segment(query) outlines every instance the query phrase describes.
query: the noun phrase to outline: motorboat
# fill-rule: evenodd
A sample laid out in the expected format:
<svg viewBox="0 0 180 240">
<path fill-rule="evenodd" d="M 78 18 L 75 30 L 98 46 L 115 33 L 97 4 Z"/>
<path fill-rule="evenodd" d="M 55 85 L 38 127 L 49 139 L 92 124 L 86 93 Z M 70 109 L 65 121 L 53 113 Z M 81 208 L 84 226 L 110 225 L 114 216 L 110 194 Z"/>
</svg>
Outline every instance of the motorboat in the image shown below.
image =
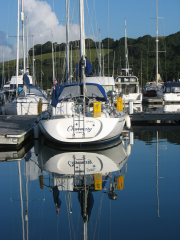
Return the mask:
<svg viewBox="0 0 180 240">
<path fill-rule="evenodd" d="M 118 93 L 121 93 L 122 95 L 123 100 L 125 103 L 129 103 L 131 101 L 136 104 L 142 104 L 142 96 L 141 89 L 139 83 L 139 81 L 137 77 L 133 75 L 132 70 L 133 69 L 129 67 L 128 52 L 127 40 L 126 27 L 126 19 L 125 22 L 125 68 L 120 69 L 122 70 L 126 73 L 122 75 L 115 76 L 115 85 L 117 88 Z"/>
<path fill-rule="evenodd" d="M 176 102 L 180 102 L 180 82 L 166 82 L 164 83 L 163 83 L 161 88 L 157 91 L 157 97 L 161 99 L 163 99 L 164 102 L 170 102 L 168 103 L 172 102 L 170 103 Z"/>
<path fill-rule="evenodd" d="M 115 85 L 116 85 L 118 89 L 118 93 L 122 93 L 123 102 L 128 103 L 131 101 L 136 104 L 142 104 L 142 95 L 138 79 L 136 76 L 126 75 L 128 76 L 116 76 L 115 79 Z"/>
</svg>

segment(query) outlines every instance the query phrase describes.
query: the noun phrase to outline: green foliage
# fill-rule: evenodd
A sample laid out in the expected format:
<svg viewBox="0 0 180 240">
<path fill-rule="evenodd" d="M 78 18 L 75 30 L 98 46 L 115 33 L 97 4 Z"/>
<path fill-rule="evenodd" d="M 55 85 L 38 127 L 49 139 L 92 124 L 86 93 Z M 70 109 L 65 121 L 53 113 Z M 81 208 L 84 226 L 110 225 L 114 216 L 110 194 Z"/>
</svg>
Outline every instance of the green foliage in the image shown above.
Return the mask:
<svg viewBox="0 0 180 240">
<path fill-rule="evenodd" d="M 155 80 L 156 64 L 156 45 L 155 38 L 148 35 L 135 39 L 127 38 L 129 64 L 132 69 L 134 75 L 136 75 L 140 80 L 141 74 L 141 65 L 142 67 L 142 79 L 144 85 L 147 81 L 151 81 Z M 166 81 L 177 80 L 180 69 L 180 32 L 164 37 L 159 37 L 159 72 L 163 80 Z M 101 45 L 103 49 L 101 53 L 101 66 L 103 61 L 103 55 L 104 57 L 104 69 L 105 75 L 112 75 L 114 65 L 114 74 L 123 74 L 121 69 L 125 67 L 125 37 L 115 41 L 111 38 L 106 38 L 102 40 Z M 52 42 L 49 41 L 44 44 L 38 44 L 34 46 L 35 60 L 35 64 L 36 84 L 40 87 L 41 79 L 41 68 L 44 74 L 42 76 L 43 88 L 50 88 L 52 85 Z M 66 43 L 57 44 L 59 43 L 53 43 L 55 63 L 55 72 L 58 82 L 64 81 L 65 77 L 65 55 Z M 92 74 L 97 74 L 98 70 L 98 54 L 99 42 L 96 42 L 91 39 L 86 39 L 85 41 L 86 53 L 87 57 L 91 63 L 93 68 Z M 76 72 L 76 65 L 80 59 L 80 48 L 79 50 L 80 42 L 78 41 L 73 41 L 69 43 L 69 49 L 72 50 L 72 66 L 74 79 L 77 79 Z M 5 62 L 4 66 L 5 72 L 5 82 L 15 73 L 16 62 L 14 59 L 13 61 Z M 33 49 L 29 49 L 30 63 L 30 74 L 32 74 L 32 61 Z M 2 79 L 2 63 L 0 63 L 0 79 Z M 20 68 L 22 64 L 22 59 L 20 59 Z"/>
</svg>

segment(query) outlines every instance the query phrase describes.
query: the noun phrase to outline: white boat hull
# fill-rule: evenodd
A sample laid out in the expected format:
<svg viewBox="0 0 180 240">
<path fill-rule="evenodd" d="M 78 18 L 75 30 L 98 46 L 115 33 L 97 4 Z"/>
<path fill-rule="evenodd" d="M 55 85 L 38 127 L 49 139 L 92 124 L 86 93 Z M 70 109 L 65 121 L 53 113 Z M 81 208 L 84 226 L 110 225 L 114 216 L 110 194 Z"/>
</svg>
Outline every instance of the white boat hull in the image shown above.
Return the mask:
<svg viewBox="0 0 180 240">
<path fill-rule="evenodd" d="M 180 102 L 180 93 L 165 93 L 157 92 L 157 96 L 159 99 L 163 99 L 164 102 Z"/>
<path fill-rule="evenodd" d="M 3 111 L 5 115 L 38 115 L 38 102 L 20 102 L 14 101 L 16 102 L 6 102 L 4 106 L 3 107 Z M 48 107 L 48 102 L 44 103 L 42 103 L 42 111 L 47 111 Z"/>
<path fill-rule="evenodd" d="M 81 169 L 86 171 L 79 173 L 88 175 L 97 173 L 104 174 L 111 172 L 117 171 L 121 169 L 127 161 L 128 156 L 122 142 L 118 141 L 115 146 L 108 147 L 106 150 L 95 152 L 66 152 L 49 147 L 47 145 L 43 145 L 38 155 L 38 160 L 40 167 L 44 171 L 52 172 L 57 174 L 64 175 L 74 175 L 74 164 L 81 163 L 85 160 L 85 170 L 84 168 L 84 164 L 81 164 Z"/>
<path fill-rule="evenodd" d="M 126 103 L 130 103 L 128 102 L 133 101 L 133 103 L 138 104 L 142 104 L 142 93 L 131 93 L 127 95 L 124 94 L 123 97 L 123 102 Z"/>
<path fill-rule="evenodd" d="M 69 143 L 74 144 L 90 144 L 106 142 L 110 141 L 120 136 L 121 132 L 122 132 L 125 121 L 126 115 L 115 118 L 108 118 L 100 117 L 96 118 L 90 117 L 84 117 L 85 125 L 85 134 L 83 134 L 83 119 L 74 124 L 73 117 L 65 118 L 59 117 L 61 118 L 54 118 L 47 120 L 42 120 L 39 122 L 39 126 L 42 133 L 46 139 L 67 144 Z M 74 129 L 73 126 L 77 126 Z"/>
</svg>

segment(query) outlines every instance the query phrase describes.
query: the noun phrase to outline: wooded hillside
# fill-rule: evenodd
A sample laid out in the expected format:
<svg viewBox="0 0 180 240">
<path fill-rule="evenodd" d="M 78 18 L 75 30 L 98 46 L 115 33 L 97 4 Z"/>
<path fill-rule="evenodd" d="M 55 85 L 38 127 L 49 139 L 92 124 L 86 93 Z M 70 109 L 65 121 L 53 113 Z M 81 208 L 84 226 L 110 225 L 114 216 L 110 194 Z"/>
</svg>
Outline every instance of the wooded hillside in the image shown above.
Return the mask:
<svg viewBox="0 0 180 240">
<path fill-rule="evenodd" d="M 141 66 L 142 68 L 142 79 L 144 85 L 147 81 L 151 81 L 155 80 L 156 64 L 156 53 L 155 55 L 156 45 L 155 38 L 148 35 L 135 39 L 129 38 L 127 39 L 128 47 L 129 64 L 132 69 L 133 74 L 137 76 L 141 82 Z M 179 74 L 180 70 L 180 31 L 166 37 L 159 37 L 159 72 L 163 81 L 177 80 L 180 76 Z M 124 73 L 121 69 L 125 67 L 125 37 L 118 40 L 107 38 L 101 41 L 101 64 L 103 67 L 103 57 L 104 59 L 104 71 L 106 76 L 109 73 L 112 77 L 113 71 L 113 65 L 114 67 L 114 75 L 121 75 Z M 43 88 L 46 89 L 52 86 L 52 42 L 48 42 L 42 45 L 40 44 L 34 46 L 35 62 L 35 73 L 37 86 L 40 86 L 41 74 L 41 68 L 44 74 L 42 77 L 43 81 Z M 58 82 L 65 81 L 65 71 L 66 67 L 65 52 L 65 43 L 58 44 L 54 42 L 53 46 L 54 52 L 55 72 Z M 86 54 L 93 67 L 93 71 L 92 74 L 97 74 L 98 70 L 98 64 L 99 42 L 95 42 L 90 39 L 86 39 Z M 72 69 L 73 77 L 77 79 L 76 70 L 76 65 L 79 61 L 80 57 L 79 45 L 79 41 L 74 41 L 69 43 L 70 54 L 70 69 Z M 8 81 L 8 76 L 11 77 L 15 72 L 16 61 L 14 59 L 13 61 L 5 62 L 5 80 Z M 32 58 L 33 52 L 31 48 L 29 51 L 30 61 L 30 73 L 32 76 Z M 2 80 L 2 63 L 0 63 L 0 77 Z M 20 68 L 22 65 L 22 59 L 20 62 Z M 108 51 L 109 53 L 109 61 L 108 59 Z M 110 63 L 108 68 L 108 61 Z M 72 62 L 71 59 L 71 53 L 72 55 Z"/>
</svg>

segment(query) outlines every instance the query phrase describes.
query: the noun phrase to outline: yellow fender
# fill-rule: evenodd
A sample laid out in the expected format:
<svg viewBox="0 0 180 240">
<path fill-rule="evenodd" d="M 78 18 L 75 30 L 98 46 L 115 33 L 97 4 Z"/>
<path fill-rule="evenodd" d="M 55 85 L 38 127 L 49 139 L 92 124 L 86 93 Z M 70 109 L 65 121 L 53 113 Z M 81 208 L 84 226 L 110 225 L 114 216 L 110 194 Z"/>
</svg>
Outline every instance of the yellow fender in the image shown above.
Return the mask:
<svg viewBox="0 0 180 240">
<path fill-rule="evenodd" d="M 38 113 L 41 114 L 42 112 L 42 102 L 43 101 L 39 100 L 38 105 Z"/>
<path fill-rule="evenodd" d="M 40 175 L 39 178 L 40 187 L 42 190 L 44 186 L 43 175 Z"/>
<path fill-rule="evenodd" d="M 124 175 L 120 175 L 118 178 L 117 182 L 117 186 L 118 190 L 123 190 L 124 184 Z"/>
<path fill-rule="evenodd" d="M 102 174 L 94 174 L 94 184 L 95 190 L 102 190 Z"/>
<path fill-rule="evenodd" d="M 123 101 L 121 97 L 118 97 L 117 100 L 117 111 L 123 111 Z"/>
</svg>

